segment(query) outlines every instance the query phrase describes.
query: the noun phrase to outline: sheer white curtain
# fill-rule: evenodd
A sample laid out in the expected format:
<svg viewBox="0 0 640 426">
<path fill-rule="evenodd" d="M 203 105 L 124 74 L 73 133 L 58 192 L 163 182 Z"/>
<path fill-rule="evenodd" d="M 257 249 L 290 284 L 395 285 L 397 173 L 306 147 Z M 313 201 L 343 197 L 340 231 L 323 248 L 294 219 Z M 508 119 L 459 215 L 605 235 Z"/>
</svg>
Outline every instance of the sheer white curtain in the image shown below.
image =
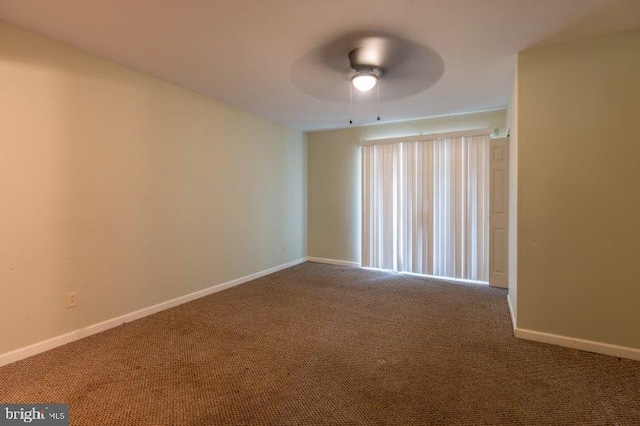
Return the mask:
<svg viewBox="0 0 640 426">
<path fill-rule="evenodd" d="M 363 198 L 363 239 L 362 262 L 363 266 L 452 278 L 481 281 L 488 281 L 489 222 L 489 134 L 468 136 L 455 136 L 407 142 L 407 141 L 362 146 Z"/>
</svg>

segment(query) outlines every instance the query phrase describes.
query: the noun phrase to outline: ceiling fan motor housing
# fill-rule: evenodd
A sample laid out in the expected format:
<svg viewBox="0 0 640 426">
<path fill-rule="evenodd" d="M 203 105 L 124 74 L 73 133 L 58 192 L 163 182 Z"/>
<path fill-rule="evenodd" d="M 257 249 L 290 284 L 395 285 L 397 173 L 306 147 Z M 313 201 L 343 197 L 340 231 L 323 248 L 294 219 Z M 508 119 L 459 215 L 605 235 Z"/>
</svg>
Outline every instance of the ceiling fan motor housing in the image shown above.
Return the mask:
<svg viewBox="0 0 640 426">
<path fill-rule="evenodd" d="M 350 51 L 348 55 L 351 68 L 355 71 L 356 74 L 363 75 L 373 75 L 376 79 L 381 77 L 383 71 L 382 67 L 376 64 L 377 60 L 370 56 L 372 55 L 362 48 L 357 48 Z"/>
</svg>

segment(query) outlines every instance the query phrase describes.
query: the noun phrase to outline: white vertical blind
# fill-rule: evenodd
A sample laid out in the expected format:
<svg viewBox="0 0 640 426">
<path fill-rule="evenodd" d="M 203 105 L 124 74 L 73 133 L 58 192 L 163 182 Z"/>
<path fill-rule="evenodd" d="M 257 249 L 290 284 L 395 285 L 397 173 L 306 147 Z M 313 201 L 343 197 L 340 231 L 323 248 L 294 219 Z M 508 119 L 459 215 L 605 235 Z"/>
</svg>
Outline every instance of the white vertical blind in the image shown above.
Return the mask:
<svg viewBox="0 0 640 426">
<path fill-rule="evenodd" d="M 477 136 L 458 136 L 416 141 L 366 145 L 362 146 L 363 176 L 363 266 L 452 278 L 481 281 L 488 281 L 489 217 L 488 195 L 489 187 L 489 134 Z"/>
<path fill-rule="evenodd" d="M 392 145 L 381 145 L 373 149 L 363 150 L 363 185 L 370 190 L 363 191 L 363 204 L 367 205 L 367 220 L 363 222 L 363 243 L 370 248 L 366 252 L 363 264 L 385 269 L 396 269 L 397 265 L 394 254 L 397 250 L 397 231 L 395 225 L 398 219 L 397 214 L 397 197 L 398 185 L 396 180 L 399 165 L 398 158 L 400 147 L 397 143 Z"/>
</svg>

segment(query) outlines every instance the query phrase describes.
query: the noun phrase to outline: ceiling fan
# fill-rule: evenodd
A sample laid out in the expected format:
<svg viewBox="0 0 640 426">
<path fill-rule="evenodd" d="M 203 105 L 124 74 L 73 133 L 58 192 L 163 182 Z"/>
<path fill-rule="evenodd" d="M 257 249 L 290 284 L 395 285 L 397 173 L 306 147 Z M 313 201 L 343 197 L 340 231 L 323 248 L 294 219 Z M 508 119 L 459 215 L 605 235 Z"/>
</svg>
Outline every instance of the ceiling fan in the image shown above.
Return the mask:
<svg viewBox="0 0 640 426">
<path fill-rule="evenodd" d="M 351 50 L 348 54 L 349 64 L 353 71 L 350 78 L 353 87 L 360 91 L 365 92 L 371 90 L 377 83 L 384 71 L 383 66 L 385 62 L 384 59 L 386 51 L 384 44 L 385 39 L 371 37 L 364 40 L 361 46 Z"/>
<path fill-rule="evenodd" d="M 346 103 L 350 98 L 346 84 L 352 84 L 355 89 L 354 100 L 364 102 L 378 99 L 382 102 L 398 100 L 415 95 L 434 85 L 443 74 L 444 64 L 441 57 L 434 51 L 425 45 L 386 33 L 371 31 L 370 32 L 350 33 L 329 41 L 299 58 L 292 66 L 290 75 L 294 86 L 307 95 L 324 100 Z M 373 96 L 371 89 L 379 84 L 384 87 Z"/>
</svg>

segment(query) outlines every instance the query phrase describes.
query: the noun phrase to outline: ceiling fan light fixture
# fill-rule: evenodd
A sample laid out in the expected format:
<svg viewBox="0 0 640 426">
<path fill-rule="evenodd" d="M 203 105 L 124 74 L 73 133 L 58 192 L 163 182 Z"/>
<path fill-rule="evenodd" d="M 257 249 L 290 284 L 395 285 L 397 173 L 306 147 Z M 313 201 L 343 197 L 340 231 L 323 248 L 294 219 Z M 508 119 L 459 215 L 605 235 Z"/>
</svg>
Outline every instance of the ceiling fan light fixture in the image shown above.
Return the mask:
<svg viewBox="0 0 640 426">
<path fill-rule="evenodd" d="M 378 74 L 373 71 L 357 71 L 351 79 L 352 84 L 357 90 L 365 92 L 371 90 L 376 85 L 378 78 Z"/>
</svg>

